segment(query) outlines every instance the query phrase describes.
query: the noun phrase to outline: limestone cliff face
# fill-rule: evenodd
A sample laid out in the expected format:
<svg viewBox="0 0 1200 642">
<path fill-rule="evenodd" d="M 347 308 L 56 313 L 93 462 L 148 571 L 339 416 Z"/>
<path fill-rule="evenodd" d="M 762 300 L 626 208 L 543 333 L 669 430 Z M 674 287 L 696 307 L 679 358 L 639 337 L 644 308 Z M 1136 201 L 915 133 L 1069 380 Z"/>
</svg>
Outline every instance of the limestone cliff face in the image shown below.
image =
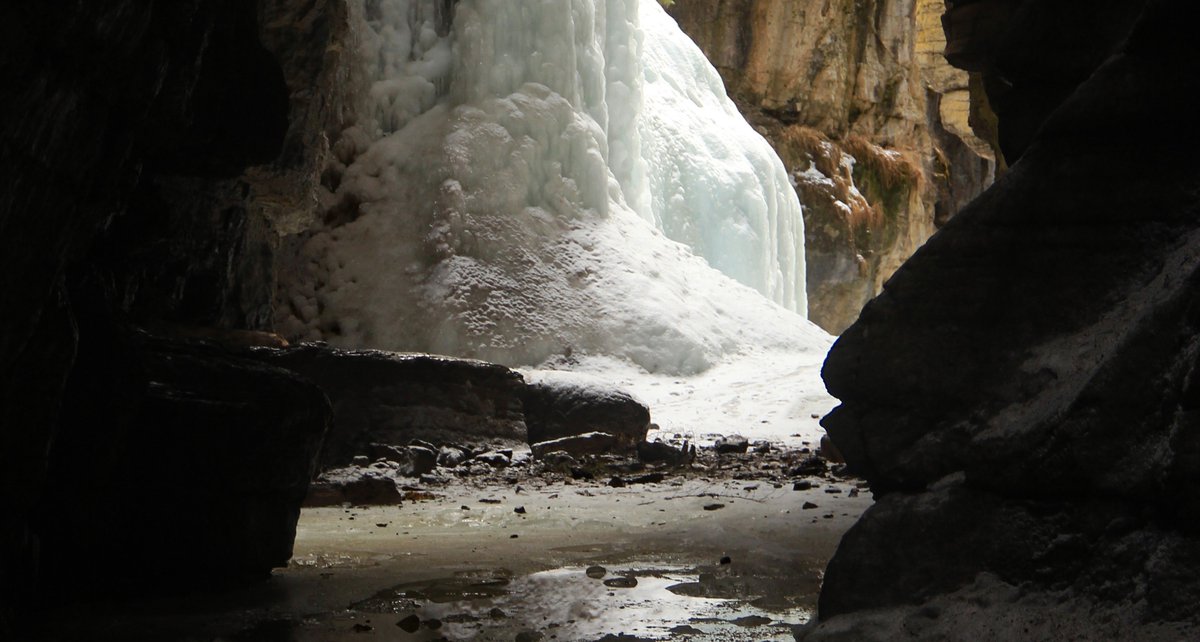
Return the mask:
<svg viewBox="0 0 1200 642">
<path fill-rule="evenodd" d="M 942 0 L 829 0 L 822 2 L 797 2 L 786 0 L 678 0 L 669 11 L 720 71 L 732 96 L 749 120 L 773 143 L 793 175 L 805 210 L 810 318 L 830 332 L 840 332 L 857 318 L 861 306 L 879 291 L 884 281 L 949 217 L 990 183 L 995 162 L 989 145 L 973 133 L 970 121 L 969 79 L 966 73 L 950 67 L 940 55 Z"/>
</svg>

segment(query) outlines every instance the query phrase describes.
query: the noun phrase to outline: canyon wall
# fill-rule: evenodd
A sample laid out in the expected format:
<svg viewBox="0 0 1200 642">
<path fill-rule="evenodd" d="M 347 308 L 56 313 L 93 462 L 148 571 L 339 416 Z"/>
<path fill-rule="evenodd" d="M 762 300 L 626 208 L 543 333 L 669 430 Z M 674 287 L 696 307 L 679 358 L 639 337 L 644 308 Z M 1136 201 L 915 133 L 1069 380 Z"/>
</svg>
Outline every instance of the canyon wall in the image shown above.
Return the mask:
<svg viewBox="0 0 1200 642">
<path fill-rule="evenodd" d="M 1197 248 L 1200 138 L 1190 108 L 1197 54 L 1187 3 L 1164 1 L 1122 49 L 1142 2 L 958 2 L 950 13 L 948 50 L 967 75 L 940 65 L 931 3 L 678 0 L 674 13 L 718 65 L 743 111 L 779 148 L 808 208 L 814 317 L 838 331 L 939 223 L 946 226 L 890 283 L 833 351 L 826 376 L 844 405 L 826 423 L 851 466 L 871 481 L 880 501 L 849 535 L 829 569 L 816 639 L 884 639 L 1032 627 L 1031 639 L 1053 639 L 1068 624 L 1093 637 L 1186 637 L 1194 621 L 1197 493 Z M 179 336 L 276 343 L 269 331 L 281 238 L 315 225 L 330 133 L 342 131 L 350 107 L 337 101 L 347 43 L 345 5 L 335 0 L 296 0 L 67 3 L 55 1 L 1 8 L 0 81 L 12 91 L 0 104 L 0 494 L 0 601 L 8 608 L 53 579 L 65 590 L 100 582 L 134 541 L 146 574 L 196 573 L 178 551 L 214 545 L 201 569 L 223 576 L 262 573 L 287 555 L 297 505 L 330 411 L 321 391 L 288 373 Z M 1021 162 L 982 198 L 950 218 L 990 177 L 989 149 Z M 183 453 L 203 452 L 216 463 L 200 470 L 172 464 Z M 1063 604 L 1097 609 L 1108 621 L 1064 618 Z M 236 475 L 267 461 L 261 477 Z M 170 338 L 148 336 L 135 326 L 151 326 Z M 990 121 L 982 91 L 1000 118 Z M 76 565 L 85 542 L 88 568 Z"/>
<path fill-rule="evenodd" d="M 280 212 L 314 212 L 325 129 L 340 119 L 341 106 L 318 88 L 334 85 L 344 8 L 341 2 L 191 0 L 172 2 L 112 2 L 7 4 L 1 9 L 0 80 L 9 91 L 0 103 L 0 402 L 0 496 L 6 506 L 0 525 L 0 637 L 4 637 L 7 608 L 77 572 L 132 581 L 138 576 L 201 570 L 202 577 L 259 574 L 288 559 L 298 504 L 329 416 L 322 392 L 292 375 L 182 339 L 150 338 L 135 327 L 148 325 L 167 335 L 217 336 L 211 328 L 269 329 L 278 228 L 290 222 Z M 204 453 L 210 466 L 202 472 L 173 464 L 181 452 Z M 247 466 L 239 454 L 272 452 L 255 475 L 232 472 Z M 193 543 L 214 556 L 194 564 L 177 564 L 180 552 Z M 89 534 L 88 563 L 79 569 L 78 536 Z M 224 335 L 241 343 L 276 340 L 265 334 Z M 130 553 L 146 563 L 113 570 Z M 220 436 L 210 432 L 213 423 L 229 429 Z"/>
<path fill-rule="evenodd" d="M 953 219 L 903 266 L 834 346 L 822 374 L 842 405 L 822 421 L 851 469 L 869 480 L 877 501 L 845 536 L 826 573 L 820 601 L 820 624 L 807 640 L 948 639 L 1194 639 L 1200 627 L 1195 598 L 1200 589 L 1195 560 L 1200 558 L 1197 404 L 1200 358 L 1200 164 L 1194 151 L 1200 140 L 1190 101 L 1200 87 L 1192 70 L 1200 51 L 1187 29 L 1188 2 L 1148 1 L 1143 15 L 1133 3 L 956 3 L 948 16 L 950 49 L 980 72 L 998 109 L 1001 148 L 1017 161 L 1005 176 Z M 961 28 L 982 15 L 994 30 Z M 1047 106 L 1048 96 L 1065 96 L 1058 105 Z"/>
<path fill-rule="evenodd" d="M 950 67 L 940 53 L 944 43 L 940 22 L 943 0 L 842 0 L 802 2 L 783 0 L 678 0 L 669 11 L 720 71 L 730 94 L 745 116 L 775 147 L 795 181 L 805 212 L 810 318 L 829 332 L 839 333 L 857 318 L 860 307 L 879 291 L 884 281 L 941 225 L 992 181 L 996 159 L 991 145 L 974 133 L 971 120 L 971 82 L 967 72 Z"/>
</svg>

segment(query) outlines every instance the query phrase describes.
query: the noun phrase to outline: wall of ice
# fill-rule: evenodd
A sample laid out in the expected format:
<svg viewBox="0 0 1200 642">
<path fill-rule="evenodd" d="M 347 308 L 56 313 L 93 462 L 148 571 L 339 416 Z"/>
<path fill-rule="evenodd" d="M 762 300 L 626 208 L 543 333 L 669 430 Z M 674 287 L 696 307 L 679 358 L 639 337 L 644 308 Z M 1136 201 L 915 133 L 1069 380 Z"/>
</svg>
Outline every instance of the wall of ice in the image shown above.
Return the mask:
<svg viewBox="0 0 1200 642">
<path fill-rule="evenodd" d="M 641 213 L 649 212 L 652 221 L 671 238 L 686 244 L 718 270 L 755 289 L 785 307 L 807 316 L 804 262 L 804 235 L 801 208 L 786 170 L 770 145 L 746 122 L 726 94 L 722 79 L 701 51 L 655 2 L 642 2 L 640 16 L 645 38 L 640 67 L 645 80 L 638 129 L 650 182 L 644 192 L 650 207 L 639 203 Z"/>
<path fill-rule="evenodd" d="M 360 118 L 332 145 L 336 158 L 327 174 L 326 226 L 303 240 L 301 267 L 282 276 L 279 328 L 294 338 L 327 340 L 335 345 L 438 352 L 524 366 L 594 354 L 629 360 L 650 371 L 689 373 L 705 369 L 726 355 L 753 348 L 823 346 L 826 338 L 800 316 L 805 310 L 801 209 L 780 162 L 728 101 L 715 71 L 654 0 L 458 0 L 451 20 L 444 0 L 354 0 L 361 55 Z"/>
</svg>

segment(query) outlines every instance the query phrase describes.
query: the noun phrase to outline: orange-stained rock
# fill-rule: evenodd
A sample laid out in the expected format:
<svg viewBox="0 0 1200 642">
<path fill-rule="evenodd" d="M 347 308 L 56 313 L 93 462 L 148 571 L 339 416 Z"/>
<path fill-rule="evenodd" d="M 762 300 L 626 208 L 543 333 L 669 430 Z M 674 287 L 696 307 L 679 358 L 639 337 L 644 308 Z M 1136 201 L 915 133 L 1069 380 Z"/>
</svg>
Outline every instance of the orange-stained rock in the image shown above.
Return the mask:
<svg viewBox="0 0 1200 642">
<path fill-rule="evenodd" d="M 824 3 L 783 0 L 687 0 L 674 3 L 669 11 L 721 72 L 730 94 L 751 123 L 771 142 L 794 178 L 805 213 L 809 317 L 826 330 L 838 334 L 857 318 L 861 306 L 879 291 L 885 281 L 935 230 L 991 182 L 995 167 L 993 148 L 972 130 L 968 74 L 949 67 L 941 56 L 940 0 L 832 0 Z"/>
</svg>

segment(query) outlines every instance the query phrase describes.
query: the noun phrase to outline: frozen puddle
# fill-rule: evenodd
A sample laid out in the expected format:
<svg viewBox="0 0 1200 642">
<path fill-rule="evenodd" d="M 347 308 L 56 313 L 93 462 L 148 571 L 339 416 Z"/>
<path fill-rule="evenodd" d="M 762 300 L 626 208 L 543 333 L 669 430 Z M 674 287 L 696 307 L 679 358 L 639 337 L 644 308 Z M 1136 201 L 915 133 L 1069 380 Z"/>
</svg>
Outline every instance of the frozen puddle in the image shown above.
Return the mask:
<svg viewBox="0 0 1200 642">
<path fill-rule="evenodd" d="M 740 640 L 752 635 L 755 640 L 792 640 L 792 626 L 805 623 L 812 615 L 808 608 L 791 606 L 749 592 L 745 584 L 715 569 L 665 569 L 640 566 L 596 567 L 574 566 L 514 577 L 509 571 L 464 571 L 452 577 L 397 585 L 351 607 L 362 615 L 370 613 L 397 617 L 399 630 L 411 629 L 409 640 L 512 640 L 516 639 L 599 640 L 609 635 L 645 639 Z"/>
</svg>

